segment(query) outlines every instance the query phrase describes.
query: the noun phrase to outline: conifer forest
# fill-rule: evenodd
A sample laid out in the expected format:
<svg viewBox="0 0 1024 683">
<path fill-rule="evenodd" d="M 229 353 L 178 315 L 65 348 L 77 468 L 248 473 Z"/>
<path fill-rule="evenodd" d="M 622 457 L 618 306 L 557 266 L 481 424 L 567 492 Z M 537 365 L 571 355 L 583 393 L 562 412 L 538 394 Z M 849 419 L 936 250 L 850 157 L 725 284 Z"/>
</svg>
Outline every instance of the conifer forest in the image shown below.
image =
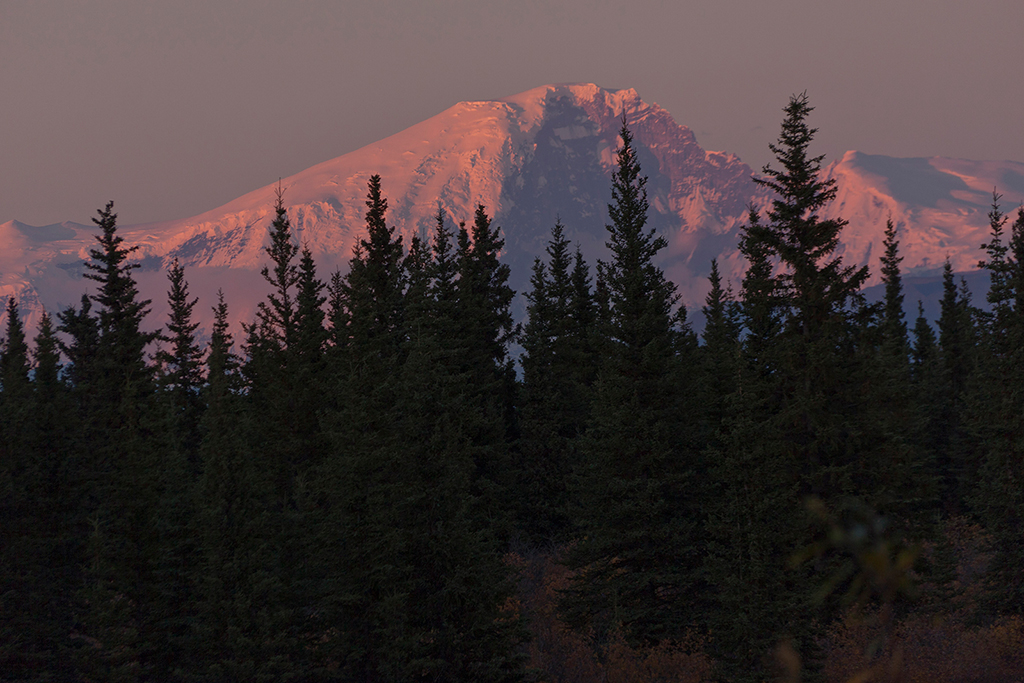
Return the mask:
<svg viewBox="0 0 1024 683">
<path fill-rule="evenodd" d="M 133 247 L 120 238 L 112 202 L 97 213 L 97 240 L 84 267 L 94 292 L 27 331 L 12 296 L 0 351 L 0 681 L 139 682 L 375 682 L 1020 681 L 1024 670 L 1024 208 L 1006 213 L 993 193 L 990 240 L 978 247 L 991 286 L 980 302 L 946 263 L 939 320 L 905 319 L 898 233 L 890 221 L 879 263 L 856 268 L 835 255 L 846 222 L 819 218 L 837 191 L 820 173 L 806 96 L 790 98 L 771 163 L 757 180 L 776 197 L 767 212 L 751 211 L 739 247 L 748 264 L 743 282 L 725 283 L 712 262 L 703 333 L 695 334 L 674 286 L 654 263 L 666 240 L 648 227 L 646 181 L 624 120 L 607 215 L 608 260 L 589 265 L 554 217 L 549 244 L 533 265 L 525 320 L 517 324 L 500 230 L 480 205 L 471 224 L 456 224 L 439 209 L 433 234 L 405 240 L 389 226 L 384 178 L 370 178 L 363 235 L 345 273 L 319 273 L 312 254 L 297 244 L 279 191 L 263 272 L 269 292 L 253 320 L 234 328 L 224 295 L 213 301 L 215 324 L 201 339 L 186 268 L 174 261 L 167 273 L 168 319 L 154 321 L 133 277 Z M 862 291 L 870 266 L 883 274 L 885 300 L 869 304 Z"/>
</svg>

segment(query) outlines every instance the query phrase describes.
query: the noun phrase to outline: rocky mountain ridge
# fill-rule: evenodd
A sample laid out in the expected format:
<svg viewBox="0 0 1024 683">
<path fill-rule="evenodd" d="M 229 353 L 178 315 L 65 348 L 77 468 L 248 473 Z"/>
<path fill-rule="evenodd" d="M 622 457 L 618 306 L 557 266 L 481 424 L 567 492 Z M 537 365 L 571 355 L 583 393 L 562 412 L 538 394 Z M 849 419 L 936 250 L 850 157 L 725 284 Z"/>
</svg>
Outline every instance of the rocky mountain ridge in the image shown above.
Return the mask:
<svg viewBox="0 0 1024 683">
<path fill-rule="evenodd" d="M 366 184 L 370 174 L 380 173 L 389 203 L 388 222 L 407 238 L 430 229 L 439 204 L 454 222 L 471 219 L 477 204 L 483 204 L 503 231 L 515 288 L 524 290 L 533 258 L 542 254 L 552 225 L 559 218 L 591 262 L 603 256 L 611 173 L 623 116 L 634 134 L 651 204 L 650 224 L 669 240 L 660 261 L 691 307 L 701 305 L 711 258 L 718 258 L 726 277 L 738 283 L 744 265 L 735 248 L 749 205 L 764 208 L 771 198 L 750 179 L 754 171 L 732 154 L 703 150 L 690 130 L 657 105 L 644 102 L 634 90 L 606 90 L 590 83 L 545 86 L 495 101 L 464 102 L 392 136 L 281 180 L 285 202 L 299 242 L 311 248 L 324 277 L 337 268 L 344 270 L 353 246 L 363 233 Z M 837 180 L 838 197 L 825 213 L 850 220 L 840 251 L 846 261 L 871 264 L 875 282 L 884 224 L 889 215 L 899 227 L 908 275 L 933 275 L 948 255 L 957 270 L 976 269 L 980 244 L 987 239 L 987 216 L 993 187 L 1003 194 L 1004 211 L 1024 202 L 1024 163 L 935 159 L 902 159 L 849 151 L 824 171 Z M 200 317 L 207 322 L 215 290 L 223 286 L 234 320 L 247 320 L 267 291 L 257 273 L 266 260 L 264 250 L 277 184 L 255 190 L 205 214 L 180 220 L 119 228 L 129 244 L 138 244 L 140 291 L 154 302 L 154 312 L 162 319 L 166 266 L 175 257 L 185 264 L 192 290 L 201 296 Z M 0 225 L 0 296 L 17 295 L 32 324 L 44 304 L 51 311 L 76 303 L 86 288 L 81 263 L 94 243 L 92 226 L 69 222 L 38 228 L 10 220 Z"/>
</svg>

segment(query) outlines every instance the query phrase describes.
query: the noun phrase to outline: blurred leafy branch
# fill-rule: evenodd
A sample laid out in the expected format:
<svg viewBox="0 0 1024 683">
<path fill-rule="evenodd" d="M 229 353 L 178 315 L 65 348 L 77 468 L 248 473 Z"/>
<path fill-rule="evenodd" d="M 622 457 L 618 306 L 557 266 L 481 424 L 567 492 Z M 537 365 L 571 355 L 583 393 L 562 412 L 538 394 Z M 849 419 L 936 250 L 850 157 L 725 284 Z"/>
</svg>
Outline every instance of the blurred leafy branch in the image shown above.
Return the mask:
<svg viewBox="0 0 1024 683">
<path fill-rule="evenodd" d="M 839 595 L 844 606 L 851 609 L 853 617 L 876 633 L 868 643 L 864 654 L 866 667 L 848 679 L 848 683 L 899 680 L 902 669 L 903 647 L 894 639 L 896 606 L 901 600 L 912 601 L 918 597 L 914 567 L 921 554 L 920 545 L 906 541 L 887 518 L 859 500 L 847 499 L 834 511 L 818 498 L 813 496 L 807 500 L 807 508 L 822 526 L 819 538 L 790 557 L 790 567 L 794 569 L 809 563 L 830 568 L 825 578 L 813 593 L 813 598 L 819 605 Z M 776 657 L 784 682 L 795 683 L 801 680 L 801 659 L 789 641 L 783 641 L 776 650 Z"/>
</svg>

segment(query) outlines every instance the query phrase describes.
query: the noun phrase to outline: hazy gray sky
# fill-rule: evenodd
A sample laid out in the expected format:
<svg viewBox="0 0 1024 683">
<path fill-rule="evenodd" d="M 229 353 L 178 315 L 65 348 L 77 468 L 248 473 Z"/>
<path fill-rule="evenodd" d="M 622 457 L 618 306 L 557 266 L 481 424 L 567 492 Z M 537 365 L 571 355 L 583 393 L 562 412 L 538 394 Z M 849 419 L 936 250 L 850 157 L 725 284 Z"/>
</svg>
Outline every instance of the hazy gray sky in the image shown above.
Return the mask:
<svg viewBox="0 0 1024 683">
<path fill-rule="evenodd" d="M 111 198 L 124 224 L 186 217 L 211 209 L 244 193 L 404 129 L 461 101 L 499 98 L 551 82 L 594 82 L 606 88 L 633 88 L 693 129 L 704 148 L 734 152 L 757 169 L 767 162 L 788 95 L 806 89 L 816 110 L 817 150 L 831 160 L 848 149 L 898 156 L 943 156 L 1024 161 L 1024 2 L 1020 0 L 567 0 L 287 0 L 0 0 L 0 222 L 14 218 L 37 226 L 69 219 L 83 223 Z"/>
</svg>

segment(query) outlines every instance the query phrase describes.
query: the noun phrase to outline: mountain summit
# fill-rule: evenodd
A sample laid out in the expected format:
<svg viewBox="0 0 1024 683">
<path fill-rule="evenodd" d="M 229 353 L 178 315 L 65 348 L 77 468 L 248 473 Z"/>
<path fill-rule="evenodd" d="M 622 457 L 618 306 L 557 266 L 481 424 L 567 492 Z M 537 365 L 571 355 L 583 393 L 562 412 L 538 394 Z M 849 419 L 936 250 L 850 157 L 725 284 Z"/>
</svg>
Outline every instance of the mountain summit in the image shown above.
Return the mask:
<svg viewBox="0 0 1024 683">
<path fill-rule="evenodd" d="M 641 163 L 648 174 L 653 226 L 668 234 L 728 233 L 743 219 L 745 207 L 755 193 L 750 168 L 731 155 L 703 151 L 689 129 L 676 123 L 665 109 L 643 102 L 634 90 L 607 91 L 591 84 L 545 86 L 497 101 L 463 102 L 400 133 L 282 180 L 285 202 L 299 238 L 324 264 L 342 265 L 364 229 L 366 183 L 372 174 L 380 174 L 389 203 L 388 221 L 406 236 L 431 228 L 439 204 L 454 221 L 469 220 L 480 203 L 505 230 L 507 255 L 513 267 L 529 263 L 542 252 L 551 227 L 559 216 L 571 237 L 586 245 L 603 243 L 611 173 L 623 116 L 641 147 Z M 195 218 L 147 227 L 160 242 L 144 246 L 146 253 L 163 258 L 176 257 L 188 266 L 222 266 L 257 269 L 264 261 L 262 249 L 272 212 L 276 186 L 267 186 Z"/>
<path fill-rule="evenodd" d="M 556 218 L 566 226 L 566 236 L 580 244 L 590 260 L 603 255 L 612 169 L 622 118 L 633 131 L 642 169 L 649 176 L 650 224 L 669 240 L 661 262 L 690 305 L 700 303 L 711 258 L 718 257 L 724 276 L 738 282 L 743 266 L 735 245 L 749 205 L 765 206 L 771 198 L 751 181 L 753 170 L 732 154 L 702 150 L 692 132 L 658 105 L 645 103 L 633 89 L 607 90 L 592 84 L 547 85 L 499 100 L 461 103 L 395 135 L 283 179 L 284 201 L 299 241 L 311 249 L 324 276 L 336 268 L 345 268 L 355 242 L 363 235 L 367 179 L 380 173 L 389 205 L 387 220 L 406 236 L 430 229 L 439 204 L 454 222 L 471 220 L 477 204 L 483 204 L 503 231 L 514 287 L 524 289 L 533 258 L 541 254 Z M 891 215 L 900 229 L 907 273 L 931 273 L 948 255 L 958 270 L 976 268 L 979 244 L 987 239 L 987 213 L 993 186 L 1003 193 L 1007 210 L 1024 200 L 1024 163 L 932 159 L 903 159 L 849 152 L 826 170 L 838 180 L 839 196 L 828 212 L 850 219 L 841 251 L 848 262 L 869 263 L 875 272 L 886 218 Z M 193 290 L 203 295 L 205 312 L 217 287 L 223 286 L 235 319 L 247 319 L 266 292 L 259 276 L 275 199 L 275 183 L 193 218 L 119 228 L 128 243 L 140 245 L 140 288 L 160 315 L 165 289 L 164 268 L 174 257 L 184 264 Z M 93 243 L 93 229 L 75 222 L 37 228 L 11 221 L 1 224 L 0 295 L 16 294 L 29 312 L 44 304 L 51 310 L 77 302 L 86 287 L 80 263 Z"/>
</svg>

